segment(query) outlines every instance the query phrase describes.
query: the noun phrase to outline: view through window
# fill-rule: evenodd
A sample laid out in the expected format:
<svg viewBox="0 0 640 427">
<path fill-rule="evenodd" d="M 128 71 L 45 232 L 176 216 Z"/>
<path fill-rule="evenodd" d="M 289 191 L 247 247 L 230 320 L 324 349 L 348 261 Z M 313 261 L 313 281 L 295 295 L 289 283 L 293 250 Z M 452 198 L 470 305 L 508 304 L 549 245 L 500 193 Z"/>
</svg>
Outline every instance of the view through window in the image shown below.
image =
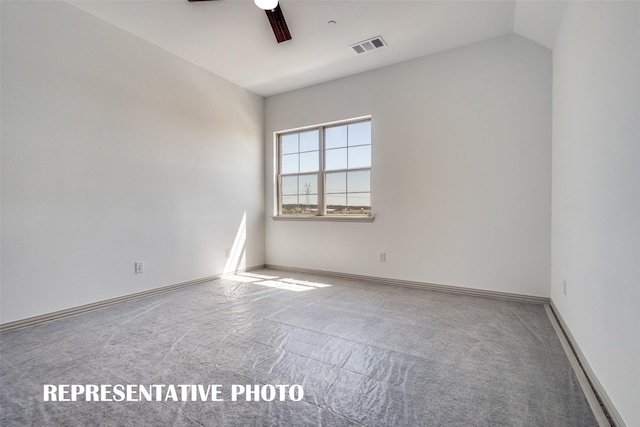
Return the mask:
<svg viewBox="0 0 640 427">
<path fill-rule="evenodd" d="M 278 215 L 315 216 L 371 216 L 371 120 L 367 118 L 338 124 L 324 125 L 278 135 Z"/>
</svg>

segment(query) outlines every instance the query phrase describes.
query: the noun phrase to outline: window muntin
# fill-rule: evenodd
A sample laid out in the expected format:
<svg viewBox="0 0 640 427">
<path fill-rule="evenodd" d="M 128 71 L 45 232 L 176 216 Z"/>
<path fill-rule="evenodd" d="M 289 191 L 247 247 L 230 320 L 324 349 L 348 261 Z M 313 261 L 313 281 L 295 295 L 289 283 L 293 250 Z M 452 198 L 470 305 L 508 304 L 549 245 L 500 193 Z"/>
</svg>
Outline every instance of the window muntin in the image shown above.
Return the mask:
<svg viewBox="0 0 640 427">
<path fill-rule="evenodd" d="M 371 120 L 367 119 L 324 126 L 278 135 L 278 216 L 371 216 Z"/>
</svg>

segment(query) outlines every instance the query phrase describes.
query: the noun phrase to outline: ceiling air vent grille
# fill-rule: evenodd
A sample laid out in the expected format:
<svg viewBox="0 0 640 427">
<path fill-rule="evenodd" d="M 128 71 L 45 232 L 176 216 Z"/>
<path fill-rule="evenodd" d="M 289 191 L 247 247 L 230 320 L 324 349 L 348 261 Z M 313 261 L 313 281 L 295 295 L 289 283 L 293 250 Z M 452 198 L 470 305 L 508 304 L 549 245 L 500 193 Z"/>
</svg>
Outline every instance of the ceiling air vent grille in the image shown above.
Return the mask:
<svg viewBox="0 0 640 427">
<path fill-rule="evenodd" d="M 384 47 L 386 44 L 380 35 L 372 38 L 359 42 L 350 46 L 357 54 L 361 54 Z"/>
</svg>

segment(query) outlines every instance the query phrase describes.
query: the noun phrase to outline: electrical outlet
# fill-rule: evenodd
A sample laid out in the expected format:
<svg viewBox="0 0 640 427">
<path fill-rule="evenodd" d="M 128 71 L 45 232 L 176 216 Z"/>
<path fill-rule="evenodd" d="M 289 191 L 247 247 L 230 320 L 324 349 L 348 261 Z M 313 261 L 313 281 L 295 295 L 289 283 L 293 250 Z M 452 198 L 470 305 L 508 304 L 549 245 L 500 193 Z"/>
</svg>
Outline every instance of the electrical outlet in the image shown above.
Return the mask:
<svg viewBox="0 0 640 427">
<path fill-rule="evenodd" d="M 229 258 L 230 254 L 230 250 L 228 247 L 226 250 L 225 248 L 224 254 L 225 258 Z"/>
<path fill-rule="evenodd" d="M 384 252 L 380 252 L 379 257 L 379 261 L 382 262 L 386 262 L 386 253 Z"/>
<path fill-rule="evenodd" d="M 135 272 L 136 274 L 140 274 L 144 272 L 144 262 L 142 261 L 138 261 L 140 262 L 135 262 Z"/>
<path fill-rule="evenodd" d="M 563 280 L 563 291 L 564 295 L 567 295 L 567 284 L 566 280 Z"/>
</svg>

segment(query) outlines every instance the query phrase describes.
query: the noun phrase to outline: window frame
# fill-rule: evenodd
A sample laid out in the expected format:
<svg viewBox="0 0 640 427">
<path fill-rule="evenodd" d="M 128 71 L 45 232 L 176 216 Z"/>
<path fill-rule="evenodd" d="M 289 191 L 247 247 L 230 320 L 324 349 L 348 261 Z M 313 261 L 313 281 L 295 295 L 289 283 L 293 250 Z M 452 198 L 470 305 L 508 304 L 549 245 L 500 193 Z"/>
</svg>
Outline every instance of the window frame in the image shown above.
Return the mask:
<svg viewBox="0 0 640 427">
<path fill-rule="evenodd" d="M 327 214 L 326 209 L 327 195 L 325 191 L 325 183 L 327 174 L 345 172 L 369 171 L 369 196 L 371 204 L 371 176 L 373 168 L 372 158 L 368 167 L 349 167 L 326 170 L 326 159 L 325 132 L 327 128 L 337 127 L 366 122 L 372 125 L 372 116 L 364 116 L 354 118 L 315 125 L 281 131 L 274 133 L 274 157 L 275 211 L 272 217 L 275 220 L 315 221 L 373 222 L 375 218 L 372 210 L 369 215 L 347 214 L 349 215 Z M 318 170 L 314 172 L 301 172 L 286 174 L 282 174 L 282 136 L 297 134 L 318 130 L 318 149 L 319 161 Z M 282 180 L 283 176 L 299 176 L 315 174 L 317 178 L 317 210 L 315 215 L 282 214 Z M 369 146 L 373 151 L 372 134 L 368 144 L 362 144 L 358 146 Z M 345 194 L 348 198 L 348 188 L 345 188 Z M 349 148 L 349 144 L 345 148 Z"/>
</svg>

